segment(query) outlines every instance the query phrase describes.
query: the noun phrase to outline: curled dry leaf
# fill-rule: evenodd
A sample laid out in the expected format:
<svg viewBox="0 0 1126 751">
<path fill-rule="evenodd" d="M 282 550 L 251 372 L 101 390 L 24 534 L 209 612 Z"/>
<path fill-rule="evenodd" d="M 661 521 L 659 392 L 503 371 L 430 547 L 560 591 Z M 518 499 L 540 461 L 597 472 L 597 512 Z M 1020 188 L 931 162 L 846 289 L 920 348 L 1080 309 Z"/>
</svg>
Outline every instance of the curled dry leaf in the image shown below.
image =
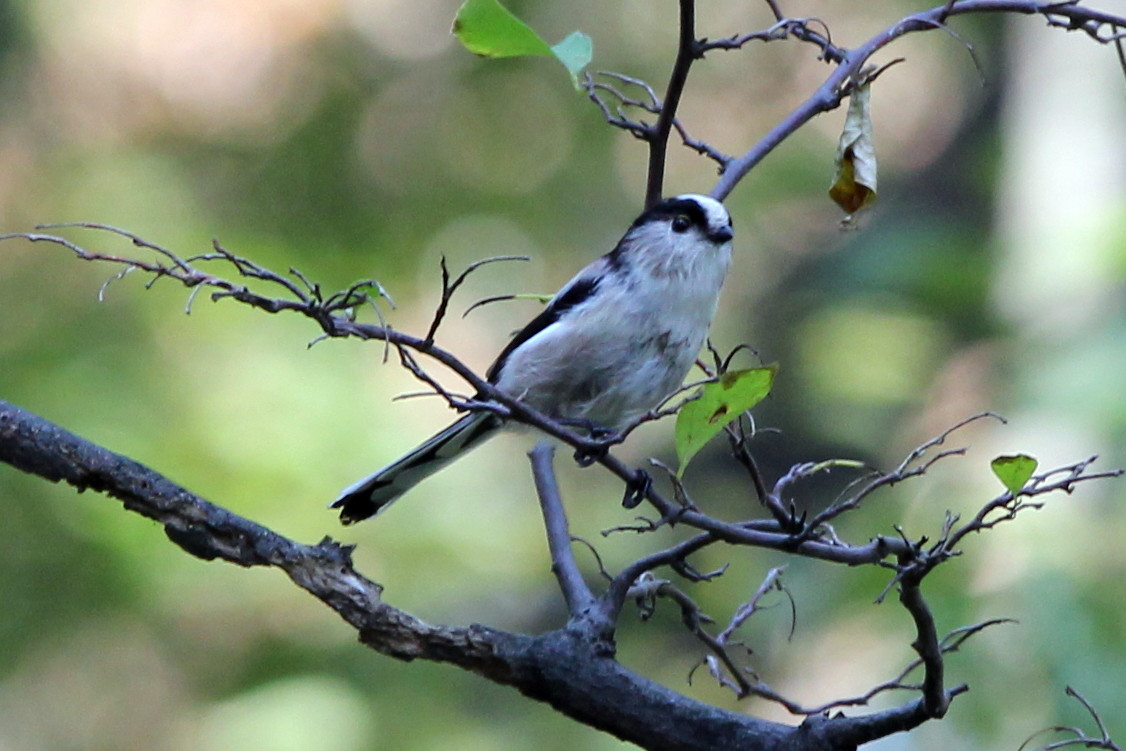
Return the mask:
<svg viewBox="0 0 1126 751">
<path fill-rule="evenodd" d="M 877 162 L 872 136 L 872 125 L 870 113 L 870 78 L 853 88 L 849 96 L 849 105 L 835 160 L 835 177 L 828 194 L 850 217 L 870 204 L 877 196 Z"/>
</svg>

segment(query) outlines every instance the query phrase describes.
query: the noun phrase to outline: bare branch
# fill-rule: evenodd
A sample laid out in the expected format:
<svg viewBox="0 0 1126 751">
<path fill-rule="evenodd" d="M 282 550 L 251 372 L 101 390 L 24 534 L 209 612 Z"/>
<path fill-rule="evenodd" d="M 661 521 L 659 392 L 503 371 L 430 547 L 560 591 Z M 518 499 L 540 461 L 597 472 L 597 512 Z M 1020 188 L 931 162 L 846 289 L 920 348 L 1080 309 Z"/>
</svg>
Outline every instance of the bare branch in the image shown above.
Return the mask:
<svg viewBox="0 0 1126 751">
<path fill-rule="evenodd" d="M 661 566 L 670 565 L 674 562 L 684 560 L 691 554 L 716 541 L 715 537 L 707 533 L 699 534 L 672 547 L 646 556 L 630 564 L 614 577 L 599 603 L 606 619 L 612 622 L 616 620 L 624 603 L 630 596 L 630 590 L 642 576 Z"/>
<path fill-rule="evenodd" d="M 718 167 L 718 174 L 722 174 L 733 158 L 713 147 L 705 141 L 691 137 L 683 124 L 678 119 L 674 119 L 673 125 L 685 146 L 708 158 L 717 163 Z"/>
<path fill-rule="evenodd" d="M 821 524 L 830 520 L 844 510 L 843 504 L 835 504 L 816 516 L 812 522 L 806 525 L 804 513 L 798 514 L 796 506 L 792 501 L 787 505 L 783 502 L 783 497 L 788 487 L 794 483 L 836 468 L 863 469 L 867 466 L 857 460 L 842 460 L 838 459 L 819 462 L 807 462 L 793 465 L 787 473 L 777 480 L 772 490 L 767 493 L 763 499 L 763 503 L 782 527 L 795 533 L 813 534 Z M 831 513 L 834 506 L 841 509 L 836 513 Z"/>
<path fill-rule="evenodd" d="M 448 391 L 433 377 L 423 369 L 409 349 L 401 343 L 396 343 L 395 347 L 400 357 L 400 362 L 415 378 L 428 385 L 433 390 L 427 394 L 435 394 L 441 397 L 451 406 L 460 410 L 468 409 L 471 400 L 465 397 L 455 395 Z M 403 395 L 406 397 L 418 395 Z"/>
<path fill-rule="evenodd" d="M 921 577 L 904 577 L 901 585 L 900 602 L 912 617 L 916 628 L 916 638 L 912 646 L 918 654 L 924 667 L 924 677 L 922 691 L 924 707 L 931 716 L 938 718 L 943 717 L 948 709 L 950 700 L 944 688 L 944 676 L 945 666 L 933 616 L 919 588 Z"/>
<path fill-rule="evenodd" d="M 835 502 L 814 516 L 808 523 L 808 529 L 813 530 L 843 514 L 858 507 L 863 500 L 880 488 L 892 486 L 911 478 L 923 475 L 936 463 L 950 457 L 964 455 L 966 448 L 958 448 L 941 451 L 927 457 L 927 453 L 937 447 L 942 446 L 953 433 L 975 422 L 985 419 L 994 419 L 1004 423 L 1004 418 L 992 412 L 980 412 L 962 420 L 912 450 L 894 470 L 882 474 L 878 473 L 854 494 Z"/>
<path fill-rule="evenodd" d="M 534 300 L 544 305 L 552 299 L 552 295 L 548 294 L 520 293 L 514 293 L 510 294 L 497 295 L 484 298 L 475 302 L 467 308 L 462 314 L 463 318 L 467 317 L 473 310 L 496 302 L 500 302 L 516 300 Z"/>
<path fill-rule="evenodd" d="M 813 37 L 806 40 L 822 46 L 824 58 L 838 64 L 817 90 L 746 152 L 731 161 L 710 193 L 719 200 L 725 199 L 747 173 L 778 145 L 815 116 L 838 108 L 847 92 L 847 83 L 864 67 L 871 56 L 906 34 L 944 28 L 947 19 L 958 15 L 992 13 L 1005 13 L 1043 16 L 1050 25 L 1071 30 L 1082 30 L 1100 44 L 1121 43 L 1121 30 L 1126 29 L 1126 17 L 1118 16 L 1072 2 L 1025 0 L 960 0 L 907 16 L 886 28 L 862 44 L 849 50 L 839 49 Z"/>
<path fill-rule="evenodd" d="M 1023 742 L 1017 751 L 1022 751 L 1038 736 L 1050 733 L 1068 733 L 1075 737 L 1040 746 L 1040 751 L 1052 751 L 1075 746 L 1090 749 L 1103 749 L 1107 751 L 1122 751 L 1121 747 L 1112 740 L 1101 717 L 1091 704 L 1076 690 L 1069 685 L 1064 691 L 1067 695 L 1076 699 L 1085 709 L 1097 726 L 1100 736 L 1096 737 L 1088 736 L 1085 731 L 1073 726 L 1054 726 L 1038 731 Z"/>
<path fill-rule="evenodd" d="M 807 706 L 783 696 L 761 681 L 754 683 L 751 688 L 752 694 L 776 703 L 795 715 L 818 716 L 836 709 L 847 707 L 866 706 L 877 696 L 892 691 L 921 691 L 922 685 L 906 682 L 907 676 L 923 664 L 922 658 L 916 658 L 905 666 L 895 677 L 872 687 L 860 695 L 832 700 L 819 705 Z M 965 641 L 986 628 L 1004 623 L 1013 622 L 1009 619 L 992 619 L 981 623 L 956 629 L 945 636 L 941 643 L 941 653 L 946 654 L 956 651 Z M 958 686 L 947 693 L 948 698 L 952 698 L 966 691 L 968 687 Z"/>
<path fill-rule="evenodd" d="M 796 622 L 796 613 L 794 601 L 788 590 L 781 584 L 781 575 L 785 567 L 779 566 L 770 570 L 750 600 L 739 607 L 732 617 L 730 622 L 717 637 L 717 641 L 726 644 L 735 630 L 743 625 L 759 608 L 762 599 L 771 591 L 780 591 L 788 596 L 791 606 L 791 627 L 790 632 L 791 638 Z"/>
<path fill-rule="evenodd" d="M 1093 456 L 1085 460 L 1034 475 L 1023 489 L 1015 495 L 1006 491 L 984 505 L 970 521 L 956 529 L 951 523 L 949 531 L 935 545 L 932 555 L 939 556 L 953 555 L 962 539 L 972 533 L 984 531 L 1004 522 L 1013 520 L 1020 512 L 1029 509 L 1038 509 L 1042 507 L 1042 503 L 1025 500 L 1057 491 L 1072 492 L 1076 483 L 1094 479 L 1107 479 L 1121 477 L 1124 471 L 1120 469 L 1096 472 L 1087 471 L 1097 458 Z"/>
<path fill-rule="evenodd" d="M 647 613 L 651 613 L 655 605 L 655 600 L 662 597 L 670 599 L 680 607 L 682 624 L 712 653 L 705 660 L 713 677 L 723 686 L 732 690 L 740 698 L 745 697 L 750 689 L 750 682 L 744 674 L 744 669 L 737 664 L 725 645 L 708 632 L 704 625 L 713 622 L 686 593 L 665 580 L 657 579 L 650 574 L 644 574 L 630 591 L 629 596 L 641 601 Z M 689 684 L 694 671 L 689 672 Z"/>
<path fill-rule="evenodd" d="M 594 596 L 583 578 L 571 549 L 571 537 L 567 520 L 552 466 L 554 447 L 549 441 L 539 441 L 529 454 L 537 492 L 544 521 L 554 574 L 564 595 L 571 616 L 575 617 L 590 609 L 595 601 Z"/>
<path fill-rule="evenodd" d="M 760 502 L 765 504 L 768 496 L 768 492 L 761 472 L 753 455 L 750 450 L 749 442 L 755 433 L 752 428 L 748 433 L 748 426 L 751 421 L 749 415 L 744 415 L 739 419 L 725 427 L 725 433 L 728 437 L 731 450 L 737 462 L 743 466 L 747 473 L 755 492 L 755 496 Z"/>
<path fill-rule="evenodd" d="M 82 260 L 105 262 L 153 275 L 147 287 L 161 278 L 173 279 L 191 289 L 203 286 L 213 288 L 212 300 L 229 298 L 270 313 L 293 311 L 314 320 L 328 337 L 351 337 L 381 340 L 392 346 L 408 348 L 435 360 L 449 368 L 478 393 L 472 401 L 449 400 L 457 409 L 486 409 L 536 428 L 590 455 L 603 454 L 618 438 L 602 439 L 581 434 L 559 421 L 551 419 L 499 390 L 451 353 L 424 339 L 400 332 L 385 325 L 378 326 L 356 321 L 354 315 L 355 306 L 375 302 L 366 290 L 374 289 L 384 298 L 382 287 L 372 280 L 358 282 L 347 289 L 322 299 L 319 286 L 311 284 L 304 275 L 295 275 L 311 292 L 274 272 L 226 250 L 216 242 L 211 252 L 184 259 L 166 249 L 123 230 L 92 223 L 83 223 L 76 226 L 109 232 L 127 238 L 135 245 L 155 250 L 166 261 L 150 261 L 90 251 L 63 237 L 33 233 L 0 234 L 0 241 L 19 238 L 34 242 L 45 242 L 67 248 Z M 269 297 L 244 285 L 204 271 L 194 264 L 221 262 L 235 268 L 238 274 L 269 286 L 281 286 L 287 296 Z M 434 383 L 420 367 L 414 374 L 433 387 Z M 464 275 L 492 259 L 486 259 L 470 267 Z M 436 390 L 448 396 L 449 392 Z"/>
<path fill-rule="evenodd" d="M 91 443 L 6 402 L 0 401 L 0 461 L 53 481 L 64 480 L 80 489 L 93 489 L 123 501 L 125 508 L 161 523 L 169 539 L 190 554 L 207 560 L 220 559 L 242 566 L 263 566 L 281 568 L 295 584 L 316 597 L 355 629 L 363 643 L 382 654 L 402 660 L 420 659 L 451 664 L 503 685 L 509 685 L 575 719 L 643 747 L 709 750 L 719 747 L 767 751 L 800 742 L 794 728 L 711 707 L 641 678 L 616 662 L 593 622 L 573 619 L 566 627 L 531 637 L 477 625 L 464 628 L 429 624 L 383 601 L 381 586 L 354 571 L 350 547 L 325 539 L 316 545 L 303 545 L 208 502 L 148 468 Z M 843 721 L 825 732 L 852 732 L 852 721 Z"/>
<path fill-rule="evenodd" d="M 679 34 L 678 49 L 659 115 L 649 143 L 649 159 L 644 207 L 650 208 L 663 198 L 663 184 L 668 140 L 692 63 L 701 56 L 695 32 L 695 0 L 679 0 Z"/>
<path fill-rule="evenodd" d="M 646 94 L 644 99 L 631 97 L 618 88 L 595 78 L 591 74 L 586 75 L 582 84 L 588 96 L 599 108 L 607 124 L 624 130 L 642 141 L 651 142 L 656 138 L 657 126 L 638 120 L 633 119 L 626 115 L 625 108 L 635 108 L 652 115 L 660 115 L 663 111 L 662 103 L 651 85 L 639 79 L 612 71 L 599 71 L 597 75 L 613 79 L 623 84 L 641 89 Z M 672 126 L 677 132 L 685 146 L 716 162 L 721 175 L 732 158 L 702 140 L 693 138 L 680 120 L 674 116 Z M 618 102 L 612 109 L 603 97 L 603 92 Z"/>
<path fill-rule="evenodd" d="M 432 344 L 437 331 L 447 312 L 450 301 L 458 289 L 473 272 L 488 264 L 509 261 L 530 261 L 530 256 L 522 256 L 508 255 L 486 258 L 473 262 L 451 282 L 445 256 L 441 257 L 440 264 L 442 287 L 440 299 L 431 323 L 426 335 L 422 340 L 428 344 Z"/>
<path fill-rule="evenodd" d="M 845 51 L 832 43 L 829 29 L 825 22 L 817 18 L 788 18 L 783 16 L 776 6 L 772 3 L 772 7 L 775 13 L 776 23 L 762 31 L 743 34 L 700 43 L 701 53 L 716 50 L 737 50 L 754 41 L 765 42 L 784 40 L 792 37 L 813 44 L 820 49 L 819 59 L 831 62 L 839 62 L 843 60 Z M 821 26 L 821 31 L 817 31 L 810 27 L 815 24 Z"/>
</svg>

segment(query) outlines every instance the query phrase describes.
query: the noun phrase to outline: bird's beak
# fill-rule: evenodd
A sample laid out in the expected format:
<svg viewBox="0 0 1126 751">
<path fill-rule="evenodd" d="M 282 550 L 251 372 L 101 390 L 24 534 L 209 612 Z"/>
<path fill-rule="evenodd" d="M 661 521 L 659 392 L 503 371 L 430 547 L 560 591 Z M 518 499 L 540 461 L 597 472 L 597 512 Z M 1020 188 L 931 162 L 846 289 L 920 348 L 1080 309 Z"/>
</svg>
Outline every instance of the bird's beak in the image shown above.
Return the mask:
<svg viewBox="0 0 1126 751">
<path fill-rule="evenodd" d="M 708 236 L 710 240 L 718 244 L 732 240 L 734 235 L 733 230 L 731 226 L 724 226 L 711 232 Z"/>
</svg>

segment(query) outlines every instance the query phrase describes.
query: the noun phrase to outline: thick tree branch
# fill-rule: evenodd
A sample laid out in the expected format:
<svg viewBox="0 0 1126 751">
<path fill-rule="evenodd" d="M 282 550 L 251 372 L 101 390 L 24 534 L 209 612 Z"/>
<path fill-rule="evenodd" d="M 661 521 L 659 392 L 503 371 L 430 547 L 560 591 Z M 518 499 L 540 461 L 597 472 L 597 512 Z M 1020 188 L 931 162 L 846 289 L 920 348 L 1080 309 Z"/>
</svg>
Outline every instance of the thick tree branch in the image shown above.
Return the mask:
<svg viewBox="0 0 1126 751">
<path fill-rule="evenodd" d="M 381 601 L 381 588 L 351 569 L 350 550 L 326 539 L 316 546 L 300 545 L 200 499 L 139 464 L 93 445 L 9 405 L 0 403 L 0 460 L 47 478 L 103 491 L 122 500 L 127 508 L 162 522 L 169 538 L 196 557 L 283 568 L 294 582 L 328 604 L 359 631 L 361 640 L 379 652 L 399 658 L 450 662 L 552 704 L 563 713 L 648 748 L 707 748 L 734 743 L 750 748 L 765 737 L 770 748 L 841 748 L 840 739 L 878 738 L 870 732 L 904 730 L 944 713 L 951 698 L 963 689 L 943 690 L 941 650 L 917 585 L 929 571 L 955 553 L 954 545 L 971 531 L 985 530 L 1025 508 L 1040 506 L 1005 495 L 988 504 L 975 519 L 959 529 L 952 519 L 939 542 L 927 550 L 903 537 L 877 537 L 862 546 L 843 543 L 833 535 L 798 522 L 775 519 L 728 522 L 709 516 L 689 504 L 667 500 L 649 484 L 645 496 L 666 522 L 697 528 L 701 534 L 626 566 L 597 601 L 585 583 L 571 553 L 569 532 L 550 468 L 550 452 L 542 449 L 532 455 L 554 566 L 572 616 L 564 628 L 538 637 L 504 633 L 482 626 L 460 629 L 428 624 Z M 889 556 L 898 560 L 896 580 L 907 595 L 904 602 L 919 627 L 920 659 L 926 670 L 922 700 L 859 718 L 838 717 L 828 724 L 812 716 L 795 731 L 697 704 L 643 680 L 613 661 L 613 629 L 624 601 L 642 575 L 663 564 L 694 580 L 702 579 L 685 560 L 694 552 L 719 541 L 773 549 L 839 563 L 888 565 Z M 317 287 L 295 273 L 305 288 L 278 281 L 273 273 L 222 251 L 217 256 L 253 278 L 284 286 L 298 301 L 288 306 L 199 270 L 162 249 L 163 260 L 147 266 L 132 260 L 88 252 L 60 238 L 36 236 L 29 239 L 61 243 L 88 260 L 104 260 L 187 284 L 216 287 L 217 293 L 269 311 L 292 309 L 317 320 L 328 335 L 385 339 L 406 355 L 409 349 L 449 365 L 493 403 L 463 403 L 520 419 L 583 449 L 597 451 L 598 461 L 627 482 L 636 482 L 636 473 L 589 439 L 576 434 L 502 394 L 432 342 L 328 312 Z M 1089 461 L 1036 475 L 1017 498 L 1073 488 L 1080 481 L 1117 474 L 1088 472 Z M 960 452 L 948 451 L 908 468 L 950 431 L 915 450 L 888 478 L 920 476 L 936 459 Z M 624 696 L 653 696 L 653 705 L 636 705 L 636 715 L 624 716 L 589 697 L 613 695 L 616 690 Z M 675 714 L 678 728 L 693 726 L 693 732 L 652 731 L 660 726 L 651 713 Z M 721 642 L 708 647 L 727 662 L 731 675 L 741 676 Z M 857 500 L 887 483 L 876 479 L 853 499 Z M 755 684 L 750 690 L 773 699 L 768 689 Z M 326 298 L 340 305 L 351 297 L 339 294 Z M 711 718 L 706 727 L 693 725 L 705 716 Z"/>
<path fill-rule="evenodd" d="M 326 538 L 316 545 L 300 544 L 206 501 L 136 462 L 97 446 L 5 402 L 0 402 L 0 459 L 21 470 L 119 498 L 126 508 L 161 523 L 168 538 L 193 556 L 248 566 L 274 566 L 339 614 L 369 647 L 396 659 L 447 662 L 513 688 L 584 723 L 650 749 L 848 749 L 945 715 L 952 699 L 967 687 L 945 688 L 945 656 L 988 622 L 940 638 L 920 585 L 931 570 L 961 552 L 957 547 L 970 533 L 986 531 L 1041 503 L 1032 499 L 1058 489 L 1070 493 L 1079 482 L 1122 474 L 1089 471 L 1093 458 L 1036 475 L 1021 490 L 999 494 L 965 524 L 950 513 L 936 542 L 880 535 L 863 544 L 845 543 L 828 525 L 879 489 L 925 473 L 935 462 L 964 453 L 962 448 L 931 452 L 964 422 L 917 448 L 893 472 L 879 473 L 808 520 L 786 496 L 791 486 L 815 473 L 856 463 L 830 461 L 795 465 L 768 490 L 741 433 L 728 433 L 771 518 L 724 521 L 699 510 L 676 481 L 672 501 L 607 451 L 635 426 L 607 439 L 581 434 L 501 392 L 434 341 L 455 291 L 482 261 L 452 280 L 442 259 L 442 295 L 426 335 L 420 339 L 390 328 L 379 304 L 391 302 L 377 282 L 368 279 L 329 296 L 296 269 L 282 275 L 233 254 L 215 242 L 209 252 L 185 258 L 129 232 L 104 225 L 82 223 L 75 226 L 111 232 L 154 254 L 153 261 L 91 252 L 64 238 L 38 233 L 2 235 L 65 246 L 82 259 L 114 264 L 120 269 L 106 284 L 137 271 L 150 276 L 147 287 L 166 277 L 189 287 L 188 311 L 198 291 L 209 288 L 212 299 L 230 298 L 268 312 L 294 311 L 315 320 L 325 336 L 377 339 L 398 350 L 401 364 L 458 410 L 488 410 L 562 440 L 639 490 L 660 516 L 651 529 L 681 525 L 697 531 L 690 537 L 626 565 L 597 597 L 575 562 L 567 520 L 552 469 L 552 447 L 542 442 L 530 455 L 554 573 L 570 614 L 564 626 L 536 637 L 477 625 L 461 628 L 429 624 L 384 602 L 382 587 L 354 570 L 350 548 Z M 1043 16 L 1052 27 L 1081 31 L 1101 44 L 1112 44 L 1125 70 L 1126 19 L 1070 2 L 1034 2 L 1022 0 L 949 0 L 937 8 L 910 15 L 852 50 L 834 44 L 827 25 L 813 19 L 786 19 L 776 0 L 767 0 L 777 22 L 766 31 L 711 42 L 695 38 L 695 0 L 679 0 L 679 48 L 662 101 L 645 83 L 617 75 L 619 81 L 645 88 L 650 101 L 633 101 L 608 85 L 587 81 L 587 90 L 609 122 L 649 142 L 646 206 L 661 199 L 669 137 L 675 128 L 686 145 L 720 163 L 722 176 L 711 193 L 722 200 L 766 154 L 814 116 L 838 107 L 873 55 L 906 33 L 946 28 L 949 17 L 971 13 L 1018 13 Z M 707 580 L 724 572 L 700 573 L 688 558 L 717 543 L 766 548 L 835 563 L 880 565 L 895 571 L 885 593 L 898 586 L 901 603 L 914 622 L 916 659 L 897 677 L 860 696 L 808 709 L 775 693 L 732 657 L 729 640 L 778 581 L 776 568 L 717 636 L 705 629 L 708 619 L 685 592 L 651 573 L 664 565 L 691 581 Z M 692 64 L 707 52 L 790 37 L 815 45 L 834 68 L 818 90 L 741 157 L 733 159 L 689 135 L 676 115 Z M 633 673 L 614 660 L 614 629 L 628 597 L 673 598 L 686 625 L 707 648 L 713 675 L 740 695 L 759 694 L 807 717 L 797 729 L 701 704 Z M 828 716 L 827 709 L 861 703 L 890 688 L 918 690 L 918 699 L 861 717 Z M 446 365 L 474 389 L 472 397 L 454 395 L 427 373 L 416 354 Z M 211 261 L 229 265 L 256 287 L 282 288 L 282 297 L 271 297 L 203 270 Z M 1078 737 L 1052 746 L 1085 743 L 1116 749 L 1093 709 L 1076 694 L 1098 723 L 1103 738 Z M 653 126 L 626 118 L 621 109 L 632 105 L 657 116 Z M 357 322 L 356 309 L 371 306 L 380 325 Z M 918 686 L 905 683 L 906 674 L 920 666 L 924 675 Z M 615 116 L 598 92 L 616 96 L 620 105 Z M 672 412 L 659 409 L 639 422 Z"/>
<path fill-rule="evenodd" d="M 93 489 L 123 501 L 125 508 L 162 523 L 169 538 L 190 554 L 208 560 L 219 559 L 245 566 L 271 566 L 283 569 L 295 584 L 313 594 L 356 629 L 362 642 L 383 654 L 403 660 L 422 659 L 449 663 L 512 687 L 582 722 L 649 749 L 705 750 L 723 747 L 756 750 L 848 749 L 881 733 L 910 729 L 928 718 L 913 704 L 873 716 L 807 722 L 796 728 L 755 719 L 696 702 L 633 673 L 605 654 L 604 643 L 583 621 L 572 620 L 566 628 L 536 636 L 509 633 L 478 625 L 462 628 L 431 625 L 382 601 L 382 588 L 354 570 L 349 548 L 326 539 L 314 546 L 300 544 L 208 502 L 140 464 L 91 443 L 13 405 L 0 401 L 0 461 L 53 481 L 63 480 L 80 489 Z"/>
<path fill-rule="evenodd" d="M 920 590 L 920 581 L 913 576 L 903 577 L 900 593 L 900 601 L 912 617 L 916 628 L 916 639 L 912 644 L 924 667 L 924 675 L 922 695 L 924 705 L 928 713 L 935 717 L 940 718 L 946 714 L 950 698 L 944 689 L 944 678 L 945 666 L 940 642 L 932 614 Z"/>
</svg>

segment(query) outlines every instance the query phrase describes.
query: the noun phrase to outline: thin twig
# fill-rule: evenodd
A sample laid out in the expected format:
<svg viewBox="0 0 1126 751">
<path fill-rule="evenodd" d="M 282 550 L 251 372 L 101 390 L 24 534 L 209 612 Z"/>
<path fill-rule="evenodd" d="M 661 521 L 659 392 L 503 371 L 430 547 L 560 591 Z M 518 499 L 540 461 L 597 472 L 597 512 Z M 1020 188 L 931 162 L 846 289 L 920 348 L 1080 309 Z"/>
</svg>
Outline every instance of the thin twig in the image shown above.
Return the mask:
<svg viewBox="0 0 1126 751">
<path fill-rule="evenodd" d="M 947 449 L 927 457 L 928 452 L 942 445 L 954 433 L 971 424 L 984 419 L 993 419 L 1005 424 L 1005 419 L 996 413 L 984 411 L 972 415 L 958 422 L 911 450 L 897 467 L 886 473 L 874 473 L 874 477 L 855 493 L 831 504 L 812 518 L 808 523 L 807 529 L 813 530 L 847 512 L 858 508 L 861 502 L 881 488 L 892 486 L 911 478 L 922 476 L 936 463 L 947 458 L 964 455 L 966 448 Z"/>
<path fill-rule="evenodd" d="M 788 596 L 791 606 L 791 625 L 790 634 L 792 638 L 796 620 L 796 607 L 792 597 L 781 581 L 781 576 L 786 566 L 781 566 L 770 569 L 751 599 L 739 607 L 733 615 L 727 627 L 716 637 L 718 642 L 727 644 L 734 631 L 740 627 L 758 611 L 762 599 L 771 591 L 780 591 Z"/>
<path fill-rule="evenodd" d="M 423 340 L 427 343 L 433 343 L 437 331 L 447 312 L 450 301 L 458 289 L 473 272 L 488 264 L 507 261 L 530 261 L 530 256 L 507 255 L 482 259 L 472 263 L 451 282 L 445 256 L 441 257 L 440 264 L 442 288 L 439 302 L 426 335 Z"/>
<path fill-rule="evenodd" d="M 1062 733 L 1069 733 L 1075 737 L 1047 744 L 1040 747 L 1040 751 L 1052 751 L 1073 746 L 1091 749 L 1103 749 L 1107 751 L 1122 751 L 1122 748 L 1113 741 L 1101 717 L 1090 702 L 1071 686 L 1066 686 L 1065 693 L 1069 696 L 1076 699 L 1084 708 L 1095 723 L 1100 733 L 1100 737 L 1088 736 L 1085 731 L 1073 726 L 1056 725 L 1036 732 L 1022 743 L 1017 751 L 1022 751 L 1038 736 L 1051 732 Z"/>
<path fill-rule="evenodd" d="M 600 600 L 599 605 L 606 619 L 612 622 L 616 620 L 630 590 L 641 576 L 661 566 L 668 565 L 675 561 L 683 561 L 689 555 L 718 540 L 714 535 L 702 533 L 665 550 L 650 554 L 631 563 L 615 576 Z"/>
</svg>

